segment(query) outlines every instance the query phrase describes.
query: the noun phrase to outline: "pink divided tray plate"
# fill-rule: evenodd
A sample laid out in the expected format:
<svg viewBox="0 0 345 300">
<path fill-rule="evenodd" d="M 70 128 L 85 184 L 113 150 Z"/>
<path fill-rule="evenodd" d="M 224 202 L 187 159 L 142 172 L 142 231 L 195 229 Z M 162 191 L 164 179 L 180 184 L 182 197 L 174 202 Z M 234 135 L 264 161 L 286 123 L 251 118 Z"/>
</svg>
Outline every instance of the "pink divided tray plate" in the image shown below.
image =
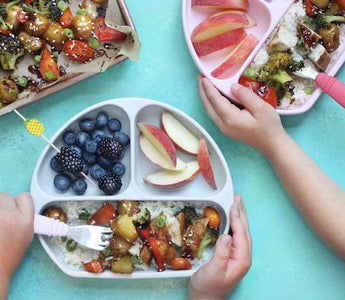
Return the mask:
<svg viewBox="0 0 345 300">
<path fill-rule="evenodd" d="M 237 82 L 240 76 L 244 71 L 253 59 L 289 8 L 295 1 L 293 0 L 249 0 L 249 9 L 248 14 L 253 17 L 257 22 L 257 26 L 245 29 L 248 34 L 252 34 L 260 41 L 254 50 L 235 75 L 227 79 L 218 79 L 213 77 L 211 73 L 226 57 L 228 50 L 224 49 L 204 57 L 201 60 L 196 53 L 190 38 L 193 29 L 215 10 L 200 8 L 192 8 L 191 4 L 191 0 L 182 0 L 182 12 L 183 26 L 185 38 L 189 51 L 196 65 L 201 73 L 209 79 L 222 94 L 229 98 L 233 98 L 230 90 L 232 83 Z M 322 92 L 318 87 L 307 101 L 302 105 L 296 106 L 292 106 L 286 109 L 276 109 L 280 115 L 294 115 L 306 112 L 312 107 Z M 341 54 L 338 59 L 334 60 L 328 68 L 327 74 L 334 76 L 341 67 L 345 61 L 345 42 L 339 46 L 343 49 L 339 52 Z"/>
</svg>

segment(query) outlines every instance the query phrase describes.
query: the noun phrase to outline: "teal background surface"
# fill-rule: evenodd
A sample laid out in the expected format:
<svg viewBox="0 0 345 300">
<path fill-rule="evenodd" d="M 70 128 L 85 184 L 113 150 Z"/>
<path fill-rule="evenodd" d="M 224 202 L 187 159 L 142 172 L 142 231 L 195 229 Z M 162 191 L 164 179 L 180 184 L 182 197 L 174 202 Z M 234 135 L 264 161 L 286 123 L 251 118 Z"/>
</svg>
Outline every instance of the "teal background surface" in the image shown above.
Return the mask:
<svg viewBox="0 0 345 300">
<path fill-rule="evenodd" d="M 206 114 L 199 99 L 196 82 L 198 72 L 189 54 L 183 37 L 181 13 L 181 2 L 176 0 L 152 0 L 148 1 L 126 0 L 142 44 L 139 62 L 133 62 L 128 60 L 102 73 L 21 109 L 23 115 L 39 119 L 46 127 L 45 135 L 49 137 L 75 114 L 91 105 L 104 100 L 121 97 L 142 97 L 158 100 L 175 106 L 194 118 L 211 134 L 223 152 L 229 166 L 233 181 L 235 193 L 242 194 L 249 218 L 253 244 L 253 261 L 251 270 L 228 298 L 235 299 L 345 299 L 345 264 L 323 245 L 308 227 L 294 207 L 264 157 L 256 151 L 223 136 Z M 177 299 L 187 299 L 187 279 L 111 280 L 83 279 L 68 277 L 51 261 L 35 237 L 20 267 L 13 278 L 8 299 Z M 345 162 L 343 158 L 345 149 L 344 126 L 345 110 L 327 96 L 323 95 L 310 111 L 302 115 L 282 117 L 283 125 L 296 141 L 323 169 L 326 173 L 345 188 Z M 36 162 L 45 145 L 42 139 L 33 137 L 26 132 L 20 119 L 14 113 L 0 118 L 1 138 L 0 190 L 14 195 L 23 191 L 29 191 L 31 178 Z M 337 75 L 345 82 L 345 67 Z"/>
</svg>

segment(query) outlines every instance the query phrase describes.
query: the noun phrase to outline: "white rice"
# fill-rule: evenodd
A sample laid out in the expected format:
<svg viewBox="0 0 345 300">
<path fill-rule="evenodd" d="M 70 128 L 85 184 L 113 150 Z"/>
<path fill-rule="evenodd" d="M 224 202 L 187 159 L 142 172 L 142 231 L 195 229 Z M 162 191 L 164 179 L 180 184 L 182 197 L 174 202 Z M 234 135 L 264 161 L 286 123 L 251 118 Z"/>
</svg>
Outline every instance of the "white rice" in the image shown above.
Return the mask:
<svg viewBox="0 0 345 300">
<path fill-rule="evenodd" d="M 98 258 L 99 251 L 93 250 L 77 245 L 76 249 L 70 252 L 66 248 L 66 242 L 63 242 L 60 237 L 52 237 L 50 240 L 53 246 L 57 248 L 60 252 L 60 256 L 65 264 L 73 269 L 84 270 L 83 262 L 87 262 Z M 96 203 L 93 201 L 68 201 L 64 202 L 60 202 L 58 206 L 67 213 L 67 224 L 73 226 L 86 224 L 87 221 L 79 220 L 78 215 L 86 209 L 91 216 L 102 206 L 102 203 Z M 174 214 L 178 212 L 186 206 L 190 206 L 191 205 L 181 201 L 168 202 L 162 201 L 141 201 L 139 205 L 140 209 L 147 208 L 151 214 L 151 219 L 155 218 L 163 211 L 167 216 L 167 223 L 171 222 L 174 218 Z M 211 257 L 213 252 L 213 247 L 207 247 L 204 252 L 202 259 L 195 259 L 190 261 L 193 267 L 197 267 L 202 265 L 208 261 Z M 140 243 L 138 239 L 130 249 L 130 254 L 135 255 L 139 254 Z M 202 215 L 203 209 L 206 205 L 200 202 L 192 203 L 197 213 Z M 156 270 L 154 260 L 150 268 L 147 268 L 144 264 L 135 266 L 135 270 Z M 114 202 L 114 207 L 116 207 L 116 202 Z"/>
</svg>

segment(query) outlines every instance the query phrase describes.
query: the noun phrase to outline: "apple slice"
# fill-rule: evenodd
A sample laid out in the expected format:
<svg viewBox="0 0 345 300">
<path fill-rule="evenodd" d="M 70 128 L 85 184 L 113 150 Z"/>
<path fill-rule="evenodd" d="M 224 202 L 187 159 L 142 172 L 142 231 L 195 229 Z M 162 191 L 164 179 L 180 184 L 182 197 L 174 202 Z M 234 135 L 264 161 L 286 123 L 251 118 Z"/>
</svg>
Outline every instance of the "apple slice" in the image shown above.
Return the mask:
<svg viewBox="0 0 345 300">
<path fill-rule="evenodd" d="M 236 29 L 241 28 L 252 26 L 257 22 L 246 13 L 241 11 L 231 11 L 227 10 L 220 12 L 216 13 L 210 16 L 194 28 L 191 35 L 191 39 L 193 43 L 195 43 L 207 40 Z"/>
<path fill-rule="evenodd" d="M 187 165 L 181 160 L 177 157 L 176 160 L 176 167 L 172 167 L 171 165 L 163 156 L 150 142 L 142 133 L 140 133 L 139 140 L 139 144 L 142 151 L 147 158 L 153 163 L 164 169 L 172 170 L 176 171 L 184 169 Z"/>
<path fill-rule="evenodd" d="M 218 51 L 227 47 L 233 46 L 238 44 L 245 38 L 246 34 L 245 30 L 243 28 L 239 28 L 217 36 L 206 40 L 204 41 L 192 43 L 196 52 L 199 57 L 205 56 L 214 52 Z"/>
<path fill-rule="evenodd" d="M 164 170 L 153 174 L 149 175 L 143 179 L 145 183 L 158 188 L 163 188 L 168 189 L 177 188 L 181 187 L 195 179 L 199 173 L 199 165 L 197 161 L 193 161 L 187 163 L 185 168 L 179 171 Z"/>
<path fill-rule="evenodd" d="M 213 170 L 206 141 L 203 135 L 200 139 L 199 143 L 198 154 L 197 156 L 200 169 L 200 171 L 206 181 L 212 188 L 216 190 L 217 188 L 215 181 Z"/>
<path fill-rule="evenodd" d="M 222 64 L 212 71 L 211 75 L 216 78 L 220 78 L 222 79 L 227 78 L 231 76 L 238 71 L 241 63 L 243 63 L 254 49 L 258 43 L 258 40 L 252 35 L 247 35 L 242 41 L 241 43 L 236 46 L 222 63 Z"/>
<path fill-rule="evenodd" d="M 227 9 L 232 9 L 248 11 L 249 5 L 248 0 L 192 0 L 192 6 L 196 6 L 208 8 Z"/>
<path fill-rule="evenodd" d="M 140 130 L 143 134 L 150 142 L 162 155 L 167 162 L 172 168 L 176 168 L 176 149 L 173 143 L 164 131 L 158 127 L 153 125 L 141 122 L 138 122 L 137 125 Z"/>
<path fill-rule="evenodd" d="M 165 111 L 161 116 L 161 126 L 168 136 L 173 142 L 178 149 L 186 153 L 191 155 L 196 156 L 198 152 L 198 145 L 199 143 L 197 138 L 182 124 L 174 117 L 170 113 Z"/>
</svg>

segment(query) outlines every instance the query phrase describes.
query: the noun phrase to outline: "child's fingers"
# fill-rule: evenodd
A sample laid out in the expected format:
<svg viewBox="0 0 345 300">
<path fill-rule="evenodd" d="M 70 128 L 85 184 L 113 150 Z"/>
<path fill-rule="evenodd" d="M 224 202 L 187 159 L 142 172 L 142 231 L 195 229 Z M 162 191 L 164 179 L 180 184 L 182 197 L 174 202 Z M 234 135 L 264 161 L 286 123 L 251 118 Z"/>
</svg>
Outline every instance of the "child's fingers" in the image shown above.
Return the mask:
<svg viewBox="0 0 345 300">
<path fill-rule="evenodd" d="M 210 268 L 216 272 L 214 273 L 218 273 L 220 274 L 223 272 L 220 270 L 225 270 L 227 267 L 227 265 L 231 255 L 231 250 L 230 252 L 232 241 L 232 237 L 226 234 L 222 234 L 218 239 L 215 246 L 214 254 L 209 263 L 208 264 L 208 268 Z M 210 270 L 208 269 L 208 273 Z"/>
<path fill-rule="evenodd" d="M 32 198 L 30 194 L 25 192 L 26 193 L 22 193 L 18 194 L 15 198 L 16 202 L 18 208 L 21 212 L 29 217 L 32 217 L 34 214 L 34 207 Z"/>
<path fill-rule="evenodd" d="M 16 204 L 14 200 L 9 194 L 5 193 L 0 193 L 0 208 L 6 209 L 15 208 Z"/>
<path fill-rule="evenodd" d="M 236 256 L 246 256 L 246 251 L 248 250 L 248 246 L 249 242 L 245 226 L 241 218 L 240 205 L 240 198 L 239 196 L 235 196 L 234 202 L 231 208 L 230 213 L 231 226 L 233 233 L 233 240 L 234 244 L 236 247 Z"/>
<path fill-rule="evenodd" d="M 224 123 L 229 118 L 233 119 L 236 114 L 240 113 L 240 109 L 234 105 L 230 103 L 230 101 L 221 95 L 219 92 L 206 77 L 201 80 L 205 93 L 211 105 L 215 112 L 218 116 Z"/>
<path fill-rule="evenodd" d="M 264 101 L 250 89 L 243 86 L 237 83 L 234 83 L 231 88 L 231 90 L 237 101 L 238 100 L 248 111 L 249 109 L 250 113 L 254 115 L 260 112 L 265 107 L 270 105 Z"/>
<path fill-rule="evenodd" d="M 244 207 L 243 201 L 241 196 L 238 197 L 240 197 L 239 200 L 240 213 L 240 217 L 244 226 L 246 235 L 247 236 L 248 244 L 251 253 L 252 245 L 252 239 L 250 234 L 248 218 L 247 217 L 245 206 Z"/>
<path fill-rule="evenodd" d="M 220 127 L 222 122 L 219 117 L 214 110 L 211 104 L 210 103 L 208 98 L 205 92 L 204 87 L 202 83 L 202 79 L 200 75 L 198 78 L 198 82 L 199 94 L 202 101 L 204 107 L 206 111 L 209 116 L 218 127 Z"/>
</svg>

